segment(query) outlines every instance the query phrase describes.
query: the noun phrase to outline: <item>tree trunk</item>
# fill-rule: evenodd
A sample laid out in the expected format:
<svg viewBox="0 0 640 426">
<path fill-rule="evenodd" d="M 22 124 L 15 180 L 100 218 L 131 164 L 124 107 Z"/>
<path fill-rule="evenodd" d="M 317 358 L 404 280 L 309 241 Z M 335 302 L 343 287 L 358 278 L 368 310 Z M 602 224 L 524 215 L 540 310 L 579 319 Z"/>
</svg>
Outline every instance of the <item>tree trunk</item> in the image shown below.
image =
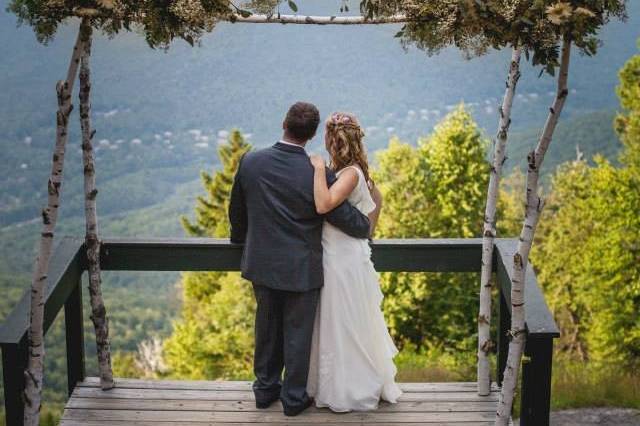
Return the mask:
<svg viewBox="0 0 640 426">
<path fill-rule="evenodd" d="M 91 89 L 90 74 L 90 61 L 92 42 L 92 26 L 87 26 L 82 29 L 83 43 L 83 51 L 81 57 L 79 81 L 80 85 L 79 97 L 80 103 L 80 117 L 82 136 L 82 152 L 84 176 L 85 210 L 86 228 L 85 243 L 87 252 L 90 300 L 92 312 L 91 317 L 95 329 L 97 354 L 101 385 L 103 390 L 110 389 L 114 386 L 111 364 L 108 321 L 101 290 L 100 251 L 100 242 L 98 238 L 98 225 L 96 203 L 97 192 L 95 181 L 95 167 L 92 144 L 92 139 L 95 133 L 91 127 L 91 112 L 90 93 Z"/>
<path fill-rule="evenodd" d="M 45 288 L 58 212 L 60 194 L 62 187 L 65 151 L 68 137 L 68 123 L 70 114 L 73 108 L 71 101 L 71 96 L 77 72 L 82 40 L 79 33 L 75 43 L 68 70 L 66 80 L 59 81 L 56 86 L 58 109 L 56 116 L 57 131 L 51 171 L 47 186 L 48 190 L 47 206 L 42 211 L 42 229 L 37 257 L 34 263 L 32 279 L 29 335 L 29 356 L 28 365 L 25 371 L 25 380 L 24 399 L 25 403 L 24 422 L 26 426 L 39 425 L 39 418 L 44 370 L 44 332 L 43 328 L 44 314 Z"/>
<path fill-rule="evenodd" d="M 525 314 L 524 285 L 528 259 L 540 213 L 543 209 L 544 203 L 538 192 L 539 173 L 547 150 L 551 142 L 554 131 L 568 95 L 567 83 L 570 58 L 571 42 L 569 35 L 564 36 L 560 61 L 556 95 L 541 136 L 534 151 L 528 154 L 528 166 L 526 184 L 526 200 L 525 217 L 516 253 L 514 254 L 513 277 L 511 292 L 512 315 L 508 356 L 505 368 L 501 394 L 496 415 L 496 425 L 507 425 L 510 417 L 525 339 Z"/>
<path fill-rule="evenodd" d="M 314 16 L 292 15 L 283 15 L 279 14 L 269 15 L 253 14 L 247 17 L 243 17 L 237 14 L 228 19 L 230 22 L 245 23 L 269 23 L 292 24 L 330 25 L 372 25 L 409 22 L 411 20 L 403 15 L 396 15 L 385 17 L 367 18 L 363 16 Z"/>
<path fill-rule="evenodd" d="M 506 87 L 500 112 L 499 128 L 494 145 L 494 153 L 489 182 L 484 220 L 480 293 L 480 303 L 478 319 L 478 338 L 477 391 L 479 395 L 489 395 L 491 382 L 490 375 L 489 355 L 495 345 L 490 336 L 492 293 L 492 265 L 494 242 L 496 236 L 495 215 L 502 169 L 505 159 L 508 130 L 511 122 L 511 109 L 516 88 L 520 75 L 519 67 L 521 52 L 519 48 L 513 47 Z"/>
</svg>

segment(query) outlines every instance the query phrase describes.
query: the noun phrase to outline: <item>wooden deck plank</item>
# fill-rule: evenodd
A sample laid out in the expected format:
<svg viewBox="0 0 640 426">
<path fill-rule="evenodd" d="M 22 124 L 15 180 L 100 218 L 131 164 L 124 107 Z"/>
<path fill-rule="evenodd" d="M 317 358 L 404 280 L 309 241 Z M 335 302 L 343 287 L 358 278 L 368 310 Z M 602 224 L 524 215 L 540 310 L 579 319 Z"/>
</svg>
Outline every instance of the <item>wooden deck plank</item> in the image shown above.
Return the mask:
<svg viewBox="0 0 640 426">
<path fill-rule="evenodd" d="M 379 409 L 373 411 L 336 414 L 327 409 L 310 408 L 296 418 L 283 416 L 281 403 L 277 402 L 264 411 L 256 409 L 250 381 L 193 381 L 116 379 L 116 388 L 106 391 L 100 390 L 98 378 L 88 378 L 76 387 L 66 406 L 60 426 L 175 426 L 179 425 L 254 426 L 316 425 L 332 426 L 347 425 L 401 426 L 436 425 L 461 426 L 488 426 L 493 424 L 498 396 L 498 389 L 494 387 L 492 393 L 487 398 L 476 395 L 476 384 L 471 382 L 449 383 L 405 383 L 400 385 L 404 393 L 397 404 L 381 403 Z"/>
<path fill-rule="evenodd" d="M 150 399 L 190 399 L 216 401 L 254 401 L 254 396 L 252 391 L 226 391 L 204 390 L 182 390 L 160 389 L 142 389 L 116 388 L 106 391 L 101 390 L 100 388 L 78 387 L 73 392 L 74 397 L 91 398 Z M 399 401 L 450 401 L 454 402 L 483 401 L 492 401 L 497 402 L 499 394 L 495 393 L 485 397 L 479 396 L 474 392 L 445 392 L 441 393 L 431 392 L 425 393 L 417 392 L 405 393 L 400 397 Z"/>
<path fill-rule="evenodd" d="M 327 410 L 320 410 L 313 412 L 305 412 L 298 416 L 292 417 L 286 417 L 282 413 L 268 412 L 229 412 L 207 411 L 156 411 L 122 410 L 74 409 L 68 409 L 64 411 L 63 418 L 71 420 L 99 420 L 138 421 L 166 421 L 181 422 L 186 419 L 193 421 L 223 422 L 232 423 L 238 422 L 259 423 L 268 423 L 277 422 L 289 424 L 322 424 L 340 419 L 340 423 L 359 423 L 364 422 L 371 424 L 385 422 L 401 423 L 414 422 L 430 423 L 441 422 L 476 422 L 489 421 L 495 418 L 495 412 L 436 412 L 426 413 L 404 412 L 397 413 L 381 412 L 355 412 L 340 414 L 335 414 Z"/>
<path fill-rule="evenodd" d="M 118 378 L 115 383 L 117 388 L 144 389 L 207 390 L 225 390 L 250 391 L 252 382 L 246 381 L 199 381 L 163 380 L 128 379 L 122 378 Z M 435 382 L 431 383 L 400 383 L 399 385 L 403 392 L 454 392 L 475 391 L 477 384 L 474 382 Z M 77 384 L 81 387 L 100 387 L 99 379 L 94 377 L 89 377 L 84 381 Z M 497 386 L 493 383 L 492 390 L 498 390 Z"/>
<path fill-rule="evenodd" d="M 182 410 L 187 411 L 237 411 L 282 412 L 282 404 L 278 401 L 266 410 L 256 409 L 254 401 L 210 401 L 177 399 L 169 400 L 134 399 L 73 398 L 67 403 L 67 408 L 74 409 L 100 409 L 123 410 L 172 411 Z M 451 412 L 455 411 L 466 412 L 495 412 L 496 408 L 495 402 L 466 402 L 462 404 L 454 402 L 415 401 L 417 402 L 400 402 L 396 404 L 381 403 L 376 412 Z M 310 412 L 320 411 L 316 408 L 309 408 Z"/>
</svg>

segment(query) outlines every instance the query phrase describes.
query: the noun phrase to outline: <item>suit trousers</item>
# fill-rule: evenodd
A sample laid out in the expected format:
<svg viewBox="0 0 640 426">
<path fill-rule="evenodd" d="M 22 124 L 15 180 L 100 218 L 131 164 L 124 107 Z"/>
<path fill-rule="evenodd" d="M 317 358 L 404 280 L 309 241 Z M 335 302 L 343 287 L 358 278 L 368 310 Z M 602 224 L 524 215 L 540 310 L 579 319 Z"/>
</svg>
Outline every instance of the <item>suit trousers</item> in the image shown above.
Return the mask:
<svg viewBox="0 0 640 426">
<path fill-rule="evenodd" d="M 255 340 L 254 371 L 256 378 L 252 388 L 257 402 L 267 402 L 275 399 L 279 396 L 285 408 L 295 408 L 304 405 L 309 399 L 306 389 L 309 369 L 309 362 L 315 315 L 321 289 L 314 289 L 303 292 L 296 292 L 273 289 L 253 283 L 257 306 L 255 322 Z M 281 377 L 284 369 L 284 378 Z"/>
</svg>

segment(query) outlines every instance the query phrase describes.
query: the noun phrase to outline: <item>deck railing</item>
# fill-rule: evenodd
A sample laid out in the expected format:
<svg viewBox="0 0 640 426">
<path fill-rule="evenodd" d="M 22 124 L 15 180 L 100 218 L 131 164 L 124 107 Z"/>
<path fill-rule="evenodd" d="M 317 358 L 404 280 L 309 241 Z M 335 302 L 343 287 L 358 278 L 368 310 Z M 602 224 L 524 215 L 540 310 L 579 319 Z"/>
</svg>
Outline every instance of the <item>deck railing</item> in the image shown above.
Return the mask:
<svg viewBox="0 0 640 426">
<path fill-rule="evenodd" d="M 153 271 L 239 271 L 242 248 L 225 240 L 188 238 L 180 239 L 137 239 L 110 238 L 102 240 L 101 253 L 101 270 Z M 77 383 L 85 378 L 85 361 L 83 329 L 82 276 L 87 269 L 83 240 L 75 237 L 63 237 L 58 243 L 51 259 L 47 283 L 44 322 L 45 334 L 64 306 L 65 320 L 68 389 L 70 395 Z M 559 336 L 559 332 L 538 285 L 533 269 L 529 265 L 525 284 L 527 337 L 522 371 L 521 392 L 521 426 L 544 426 L 549 424 L 549 418 L 553 339 Z M 411 272 L 480 272 L 482 239 L 400 239 L 396 240 L 379 240 L 372 243 L 373 261 L 378 271 Z M 30 297 L 28 290 L 0 327 L 0 346 L 2 350 L 4 397 L 7 426 L 23 425 L 23 407 L 22 393 L 24 386 L 23 372 L 28 358 L 27 346 Z M 510 292 L 512 276 L 512 257 L 516 247 L 516 240 L 498 238 L 494 252 L 494 262 L 499 290 L 497 352 L 497 380 L 500 385 L 507 356 L 508 341 L 506 333 L 510 325 Z"/>
</svg>

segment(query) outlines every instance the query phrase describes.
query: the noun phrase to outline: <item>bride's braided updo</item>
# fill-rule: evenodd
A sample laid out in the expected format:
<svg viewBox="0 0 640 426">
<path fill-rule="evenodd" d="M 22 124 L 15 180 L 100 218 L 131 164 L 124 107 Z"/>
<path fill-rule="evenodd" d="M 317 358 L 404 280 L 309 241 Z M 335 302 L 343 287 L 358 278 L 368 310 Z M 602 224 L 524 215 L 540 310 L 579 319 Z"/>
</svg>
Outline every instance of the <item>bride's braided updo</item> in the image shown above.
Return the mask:
<svg viewBox="0 0 640 426">
<path fill-rule="evenodd" d="M 345 112 L 334 112 L 326 121 L 326 147 L 331 157 L 330 168 L 336 172 L 348 166 L 355 165 L 359 166 L 363 173 L 368 186 L 372 188 L 373 184 L 369 174 L 366 150 L 363 143 L 363 139 L 365 135 L 355 115 Z"/>
</svg>

